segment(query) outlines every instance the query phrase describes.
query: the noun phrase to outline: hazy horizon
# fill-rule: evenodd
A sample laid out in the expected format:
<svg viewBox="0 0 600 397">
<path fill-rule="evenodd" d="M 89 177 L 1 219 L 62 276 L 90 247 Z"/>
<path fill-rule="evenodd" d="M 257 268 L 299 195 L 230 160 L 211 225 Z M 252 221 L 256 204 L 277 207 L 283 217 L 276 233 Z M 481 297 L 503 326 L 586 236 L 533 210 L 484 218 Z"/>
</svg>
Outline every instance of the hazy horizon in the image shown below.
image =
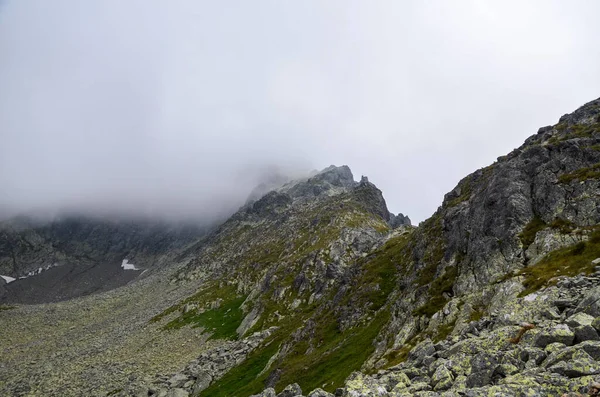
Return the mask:
<svg viewBox="0 0 600 397">
<path fill-rule="evenodd" d="M 141 1 L 7 1 L 0 2 L 0 153 L 0 216 L 32 211 L 81 210 L 93 213 L 110 212 L 180 219 L 221 217 L 240 207 L 254 186 L 275 170 L 294 175 L 332 165 L 349 165 L 357 180 L 364 174 L 382 190 L 391 212 L 406 214 L 417 224 L 431 215 L 461 178 L 519 146 L 540 127 L 556 123 L 559 117 L 600 96 L 600 49 L 595 40 L 600 34 L 600 3 L 593 1 L 476 2 L 412 1 L 249 2 Z"/>
</svg>

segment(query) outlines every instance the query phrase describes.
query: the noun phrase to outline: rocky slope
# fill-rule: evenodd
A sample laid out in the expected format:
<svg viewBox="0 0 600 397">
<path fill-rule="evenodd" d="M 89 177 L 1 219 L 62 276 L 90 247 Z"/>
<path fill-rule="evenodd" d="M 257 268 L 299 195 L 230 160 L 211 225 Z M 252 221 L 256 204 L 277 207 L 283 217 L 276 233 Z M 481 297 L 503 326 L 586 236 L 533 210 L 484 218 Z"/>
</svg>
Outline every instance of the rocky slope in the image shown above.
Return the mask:
<svg viewBox="0 0 600 397">
<path fill-rule="evenodd" d="M 153 384 L 147 375 L 158 373 L 160 379 L 206 352 L 227 350 L 229 346 L 246 346 L 246 339 L 257 333 L 269 336 L 258 344 L 251 342 L 252 349 L 238 348 L 252 360 L 255 352 L 263 352 L 264 343 L 274 346 L 273 339 L 284 340 L 300 319 L 298 312 L 307 320 L 334 287 L 344 284 L 349 290 L 349 283 L 361 276 L 360 267 L 353 261 L 382 243 L 389 230 L 386 220 L 390 217 L 380 191 L 366 180 L 356 183 L 347 167 L 333 167 L 308 179 L 292 182 L 246 206 L 204 240 L 161 257 L 157 272 L 142 280 L 110 292 L 50 305 L 22 306 L 0 311 L 1 320 L 17 319 L 9 324 L 0 340 L 4 363 L 0 368 L 0 390 L 17 395 L 98 395 L 115 394 L 139 384 Z M 284 290 L 292 284 L 303 289 L 303 299 L 294 298 Z M 215 380 L 234 365 L 223 367 L 217 363 L 212 367 L 221 369 L 211 373 Z M 367 298 L 353 305 L 362 310 L 371 303 Z M 310 304 L 308 293 L 316 284 L 318 289 Z M 265 291 L 248 298 L 257 287 Z M 262 383 L 253 383 L 252 389 L 262 389 Z M 351 368 L 359 369 L 361 360 L 357 360 Z M 376 277 L 372 282 L 373 289 L 379 286 Z M 119 373 L 129 373 L 131 377 L 118 377 Z"/>
<path fill-rule="evenodd" d="M 4 361 L 0 367 L 0 390 L 12 395 L 247 396 L 310 396 L 401 396 L 558 395 L 569 392 L 585 393 L 596 375 L 600 375 L 600 309 L 600 279 L 596 267 L 600 253 L 600 99 L 562 117 L 555 126 L 542 128 L 519 148 L 460 181 L 433 216 L 414 229 L 403 215 L 390 215 L 380 191 L 365 178 L 356 183 L 348 167 L 331 167 L 309 178 L 288 183 L 247 204 L 210 235 L 165 259 L 161 272 L 117 290 L 59 304 L 21 307 L 0 311 L 0 321 L 8 324 L 0 341 Z M 49 322 L 50 337 L 41 338 L 31 335 Z M 76 322 L 71 330 L 62 316 Z"/>
</svg>

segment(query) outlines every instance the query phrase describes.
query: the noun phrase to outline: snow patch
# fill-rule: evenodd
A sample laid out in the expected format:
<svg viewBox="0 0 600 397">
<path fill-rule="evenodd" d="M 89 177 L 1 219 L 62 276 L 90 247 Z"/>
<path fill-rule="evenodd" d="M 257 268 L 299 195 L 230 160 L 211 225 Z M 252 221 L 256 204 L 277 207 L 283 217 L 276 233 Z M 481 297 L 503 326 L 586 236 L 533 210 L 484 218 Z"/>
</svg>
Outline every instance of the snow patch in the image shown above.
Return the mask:
<svg viewBox="0 0 600 397">
<path fill-rule="evenodd" d="M 41 274 L 42 272 L 50 269 L 60 265 L 57 263 L 55 263 L 51 265 L 47 265 L 46 267 L 40 267 L 36 270 L 33 270 L 29 272 L 24 276 L 19 277 L 19 279 L 23 279 L 37 275 Z"/>
<path fill-rule="evenodd" d="M 16 280 L 15 278 L 8 276 L 0 275 L 0 277 L 4 279 L 5 280 L 7 284 L 11 282 Z"/>
<path fill-rule="evenodd" d="M 123 259 L 121 267 L 125 270 L 141 270 L 137 268 L 136 268 L 134 264 L 128 263 L 128 259 Z"/>
</svg>

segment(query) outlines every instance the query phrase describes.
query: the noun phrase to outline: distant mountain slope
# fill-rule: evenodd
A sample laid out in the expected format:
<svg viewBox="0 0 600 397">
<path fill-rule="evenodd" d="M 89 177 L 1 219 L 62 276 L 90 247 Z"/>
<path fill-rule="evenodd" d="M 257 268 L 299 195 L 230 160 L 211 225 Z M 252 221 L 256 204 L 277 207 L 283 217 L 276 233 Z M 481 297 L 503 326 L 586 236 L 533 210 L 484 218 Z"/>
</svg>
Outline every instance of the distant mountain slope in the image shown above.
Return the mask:
<svg viewBox="0 0 600 397">
<path fill-rule="evenodd" d="M 86 216 L 72 215 L 54 218 L 48 222 L 22 216 L 0 223 L 0 274 L 13 277 L 18 279 L 6 285 L 4 293 L 0 293 L 0 302 L 40 303 L 67 299 L 114 288 L 130 281 L 146 269 L 152 268 L 160 262 L 162 256 L 173 253 L 191 243 L 199 240 L 208 230 L 207 226 L 171 224 L 147 220 L 111 220 Z M 140 271 L 126 271 L 119 266 L 124 258 L 139 264 Z M 21 279 L 29 274 L 34 276 Z"/>
</svg>

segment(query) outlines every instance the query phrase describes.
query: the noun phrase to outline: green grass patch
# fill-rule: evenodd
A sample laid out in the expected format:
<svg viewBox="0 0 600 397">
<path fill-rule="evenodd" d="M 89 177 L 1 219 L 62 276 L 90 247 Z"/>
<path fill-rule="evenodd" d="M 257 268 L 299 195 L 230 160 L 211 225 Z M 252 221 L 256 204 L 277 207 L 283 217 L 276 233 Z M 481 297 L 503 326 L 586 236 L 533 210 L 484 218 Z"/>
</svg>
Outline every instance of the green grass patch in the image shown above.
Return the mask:
<svg viewBox="0 0 600 397">
<path fill-rule="evenodd" d="M 271 339 L 264 345 L 251 352 L 246 359 L 239 365 L 233 368 L 221 378 L 200 393 L 200 397 L 218 397 L 247 396 L 260 393 L 265 387 L 264 382 L 269 372 L 259 376 L 265 368 L 271 358 L 276 354 L 278 350 L 284 335 L 280 333 Z"/>
<path fill-rule="evenodd" d="M 334 322 L 330 322 L 319 330 L 322 344 L 309 353 L 288 356 L 284 362 L 278 366 L 283 371 L 277 385 L 280 390 L 287 385 L 294 382 L 298 383 L 303 390 L 309 391 L 319 387 L 331 392 L 342 386 L 345 380 L 352 372 L 360 369 L 362 365 L 375 350 L 374 341 L 389 319 L 388 311 L 380 311 L 372 321 L 364 325 L 348 329 L 342 332 L 338 329 Z"/>
<path fill-rule="evenodd" d="M 456 206 L 461 203 L 469 200 L 473 192 L 471 176 L 468 176 L 460 186 L 461 194 L 448 202 L 447 205 L 448 207 L 452 207 Z"/>
<path fill-rule="evenodd" d="M 2 304 L 4 305 L 0 305 L 0 311 L 6 311 L 11 310 L 16 308 L 18 306 L 10 305 L 6 305 Z"/>
<path fill-rule="evenodd" d="M 441 216 L 436 214 L 425 221 L 416 238 L 421 239 L 424 246 L 424 252 L 422 260 L 424 266 L 417 271 L 417 276 L 416 281 L 418 286 L 423 286 L 430 283 L 434 280 L 438 266 L 444 257 L 446 246 L 442 228 Z"/>
<path fill-rule="evenodd" d="M 409 354 L 416 345 L 423 340 L 423 335 L 418 333 L 417 335 L 408 340 L 400 349 L 392 350 L 385 354 L 383 358 L 387 361 L 383 368 L 389 368 L 399 364 L 407 360 Z"/>
<path fill-rule="evenodd" d="M 536 264 L 525 268 L 519 271 L 516 275 L 525 277 L 523 283 L 525 290 L 520 293 L 519 296 L 525 296 L 542 288 L 556 283 L 556 278 L 560 276 L 567 276 L 571 277 L 582 273 L 591 274 L 594 270 L 594 266 L 591 261 L 600 257 L 600 229 L 591 234 L 588 242 L 580 242 L 574 245 L 553 251 L 548 254 Z"/>
<path fill-rule="evenodd" d="M 382 310 L 395 287 L 399 266 L 406 261 L 408 235 L 402 235 L 391 239 L 371 255 L 360 260 L 357 264 L 359 270 L 350 284 L 361 287 L 348 290 L 336 307 L 317 312 L 319 305 L 314 304 L 287 314 L 282 323 L 276 323 L 283 328 L 278 333 L 290 335 L 293 330 L 304 326 L 304 320 L 312 317 L 315 321 L 315 327 L 299 340 L 289 341 L 288 353 L 270 368 L 269 373 L 278 368 L 281 372 L 276 388 L 281 389 L 290 383 L 297 382 L 305 391 L 320 387 L 332 391 L 341 386 L 348 375 L 354 370 L 358 370 L 374 351 L 374 341 L 389 318 L 389 312 Z M 359 310 L 362 319 L 371 319 L 342 330 L 338 323 L 340 312 L 346 313 L 346 310 Z M 265 321 L 268 317 L 265 313 L 277 310 L 283 313 L 277 302 L 267 299 L 261 303 L 265 311 L 261 319 Z M 265 381 L 262 376 L 252 382 L 260 384 Z M 257 328 L 263 328 L 267 326 L 266 322 Z M 331 291 L 333 299 L 335 292 Z"/>
<path fill-rule="evenodd" d="M 574 231 L 577 227 L 574 223 L 568 220 L 561 218 L 556 218 L 550 225 L 551 228 L 559 230 L 560 232 L 564 234 L 568 234 Z"/>
<path fill-rule="evenodd" d="M 423 286 L 428 284 L 435 279 L 435 275 L 437 271 L 438 262 L 430 262 L 423 268 L 419 271 L 417 281 L 418 286 Z"/>
<path fill-rule="evenodd" d="M 200 313 L 194 310 L 182 314 L 182 315 L 166 324 L 163 328 L 165 330 L 177 329 L 190 324 L 194 327 L 202 327 L 208 332 L 212 333 L 210 339 L 237 339 L 236 329 L 240 325 L 243 318 L 243 312 L 240 307 L 246 297 L 238 297 L 227 301 L 223 302 L 220 307 Z"/>
<path fill-rule="evenodd" d="M 590 167 L 586 167 L 576 170 L 576 171 L 559 176 L 558 180 L 560 183 L 567 184 L 573 181 L 585 181 L 589 179 L 596 179 L 600 178 L 600 164 L 596 164 Z"/>
<path fill-rule="evenodd" d="M 361 274 L 357 280 L 355 285 L 360 285 L 362 290 L 367 292 L 363 294 L 359 294 L 361 302 L 369 302 L 369 310 L 376 311 L 383 307 L 387 301 L 389 295 L 393 290 L 396 285 L 399 271 L 406 270 L 406 260 L 407 262 L 409 236 L 403 235 L 389 240 L 373 254 L 366 258 L 362 266 Z"/>
<path fill-rule="evenodd" d="M 469 316 L 469 322 L 479 321 L 480 320 L 484 317 L 485 313 L 485 309 L 481 306 L 476 306 L 478 307 L 474 307 Z"/>
<path fill-rule="evenodd" d="M 332 392 L 338 387 L 342 386 L 344 381 L 353 371 L 358 370 L 375 349 L 373 342 L 389 318 L 388 314 L 382 312 L 366 325 L 349 329 L 342 333 L 330 322 L 326 321 L 326 325 L 319 329 L 325 339 L 322 345 L 318 347 L 308 354 L 304 351 L 308 345 L 304 343 L 295 346 L 292 352 L 283 358 L 281 362 L 276 361 L 265 371 L 266 367 L 270 360 L 278 351 L 284 340 L 290 335 L 292 328 L 284 326 L 263 345 L 251 353 L 240 365 L 233 368 L 220 379 L 199 394 L 203 397 L 246 396 L 258 393 L 264 389 L 266 380 L 271 372 L 276 369 L 281 369 L 281 375 L 275 387 L 279 391 L 291 383 L 298 383 L 306 392 L 322 386 L 327 390 Z"/>
<path fill-rule="evenodd" d="M 384 358 L 387 362 L 384 368 L 388 368 L 399 364 L 403 362 L 407 359 L 410 352 L 415 346 L 411 344 L 404 344 L 400 349 L 394 350 L 387 353 Z"/>
<path fill-rule="evenodd" d="M 236 296 L 236 287 L 232 284 L 222 285 L 218 282 L 214 281 L 208 283 L 195 293 L 161 312 L 150 319 L 150 323 L 158 322 L 170 314 L 181 311 L 184 306 L 189 303 L 196 304 L 201 307 L 217 299 L 228 300 Z"/>
<path fill-rule="evenodd" d="M 453 291 L 453 287 L 457 277 L 457 266 L 450 266 L 445 269 L 444 274 L 434 280 L 429 288 L 430 299 L 426 303 L 413 311 L 413 314 L 418 316 L 425 315 L 430 317 L 444 307 L 447 301 L 443 294 L 446 293 L 451 295 Z"/>
<path fill-rule="evenodd" d="M 437 343 L 438 342 L 446 339 L 454 329 L 456 324 L 456 320 L 452 322 L 441 326 L 437 329 L 437 332 L 433 339 L 433 342 Z"/>
<path fill-rule="evenodd" d="M 526 225 L 522 231 L 518 236 L 521 241 L 523 245 L 524 251 L 535 241 L 535 237 L 538 232 L 546 228 L 547 225 L 539 216 L 535 215 L 531 221 Z"/>
<path fill-rule="evenodd" d="M 555 126 L 555 129 L 559 131 L 562 134 L 566 132 L 565 136 L 557 137 L 557 142 L 564 141 L 575 138 L 588 138 L 600 133 L 600 124 L 598 122 L 590 124 L 573 124 L 569 125 L 565 123 L 560 123 Z"/>
</svg>

